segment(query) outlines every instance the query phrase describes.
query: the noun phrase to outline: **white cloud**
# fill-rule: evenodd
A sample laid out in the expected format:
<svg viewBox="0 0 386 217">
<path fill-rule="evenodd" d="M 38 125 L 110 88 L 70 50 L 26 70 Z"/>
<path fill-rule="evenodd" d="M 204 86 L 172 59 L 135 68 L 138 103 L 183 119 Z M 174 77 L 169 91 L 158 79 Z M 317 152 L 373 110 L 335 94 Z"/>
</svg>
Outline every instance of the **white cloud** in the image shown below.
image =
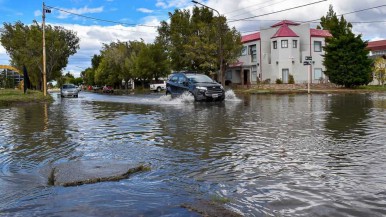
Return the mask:
<svg viewBox="0 0 386 217">
<path fill-rule="evenodd" d="M 103 12 L 104 8 L 103 6 L 95 8 L 88 8 L 86 5 L 85 7 L 76 9 L 75 8 L 71 9 L 68 9 L 62 8 L 63 11 L 59 11 L 59 16 L 57 18 L 61 19 L 65 19 L 69 17 L 71 15 L 70 13 L 78 14 L 82 14 L 80 15 L 87 14 L 98 13 Z M 64 12 L 65 11 L 71 12 L 69 13 Z"/>
<path fill-rule="evenodd" d="M 192 4 L 191 1 L 192 0 L 157 0 L 156 6 L 164 9 L 176 7 L 174 8 L 184 8 Z"/>
<path fill-rule="evenodd" d="M 144 13 L 152 13 L 155 11 L 145 8 L 138 8 L 137 11 Z"/>
<path fill-rule="evenodd" d="M 41 16 L 42 14 L 43 13 L 39 10 L 35 10 L 34 12 L 34 16 L 37 17 Z"/>
<path fill-rule="evenodd" d="M 139 40 L 143 39 L 147 44 L 153 42 L 157 33 L 155 28 L 140 26 L 128 27 L 120 25 L 108 26 L 100 26 L 96 25 L 90 26 L 75 25 L 65 24 L 59 24 L 67 29 L 70 29 L 78 33 L 76 34 L 80 39 L 80 48 L 76 54 L 70 58 L 69 63 L 65 71 L 69 71 L 75 75 L 75 77 L 79 77 L 82 70 L 91 66 L 91 59 L 94 54 L 98 54 L 104 44 L 108 44 L 111 42 L 119 40 L 120 41 L 130 41 Z M 159 20 L 149 17 L 143 25 L 151 26 L 155 26 L 159 24 Z"/>
</svg>

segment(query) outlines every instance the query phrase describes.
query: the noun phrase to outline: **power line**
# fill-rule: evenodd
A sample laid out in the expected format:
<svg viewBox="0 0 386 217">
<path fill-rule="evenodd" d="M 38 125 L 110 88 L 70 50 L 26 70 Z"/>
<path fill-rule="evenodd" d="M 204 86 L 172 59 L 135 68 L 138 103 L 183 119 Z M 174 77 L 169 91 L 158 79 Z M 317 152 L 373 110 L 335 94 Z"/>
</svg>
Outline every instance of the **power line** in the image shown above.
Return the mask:
<svg viewBox="0 0 386 217">
<path fill-rule="evenodd" d="M 263 2 L 265 3 L 254 4 L 244 8 L 242 8 L 232 11 L 224 13 L 225 14 L 231 14 L 235 12 L 249 8 L 250 8 L 261 5 L 268 3 L 268 2 Z M 282 3 L 286 1 L 289 1 L 287 0 L 282 0 L 284 1 L 274 3 L 260 8 L 261 10 L 261 8 L 265 8 L 271 6 Z M 239 14 L 231 17 L 229 18 L 236 17 L 241 15 L 243 14 Z M 270 2 L 272 1 L 268 1 Z"/>
<path fill-rule="evenodd" d="M 47 8 L 49 8 L 64 12 L 70 14 L 81 17 L 89 19 L 103 22 L 119 24 L 123 25 L 134 26 L 141 26 L 145 27 L 158 28 L 158 26 L 154 26 L 139 24 L 133 24 L 121 22 L 109 20 L 97 18 L 92 17 L 79 14 L 68 11 L 58 8 L 46 5 Z"/>
<path fill-rule="evenodd" d="M 377 6 L 369 8 L 362 9 L 355 11 L 345 13 L 338 15 L 337 16 L 337 17 L 350 14 L 355 13 L 361 12 L 369 10 L 378 8 L 383 7 L 385 7 L 386 5 L 379 5 L 381 6 Z M 311 20 L 307 21 L 304 21 L 304 23 L 309 23 L 315 21 L 319 21 L 320 19 L 320 18 L 318 19 Z"/>
<path fill-rule="evenodd" d="M 253 16 L 245 18 L 233 20 L 227 21 L 230 22 L 245 21 L 245 20 L 258 17 L 269 15 L 282 12 L 295 9 L 311 5 L 327 1 L 328 0 L 322 0 L 320 1 L 314 2 L 298 6 L 286 9 L 281 10 L 268 13 L 255 16 Z"/>
</svg>

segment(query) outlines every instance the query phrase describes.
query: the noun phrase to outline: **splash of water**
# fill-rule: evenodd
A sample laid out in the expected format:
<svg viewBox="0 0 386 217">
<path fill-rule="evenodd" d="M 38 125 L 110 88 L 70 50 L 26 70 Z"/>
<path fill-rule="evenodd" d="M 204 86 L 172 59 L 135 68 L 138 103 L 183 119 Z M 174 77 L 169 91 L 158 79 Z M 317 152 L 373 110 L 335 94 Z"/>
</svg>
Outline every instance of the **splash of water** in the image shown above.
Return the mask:
<svg viewBox="0 0 386 217">
<path fill-rule="evenodd" d="M 225 101 L 232 101 L 239 102 L 242 100 L 240 99 L 235 95 L 234 91 L 230 89 L 231 90 L 227 90 L 225 93 Z"/>
</svg>

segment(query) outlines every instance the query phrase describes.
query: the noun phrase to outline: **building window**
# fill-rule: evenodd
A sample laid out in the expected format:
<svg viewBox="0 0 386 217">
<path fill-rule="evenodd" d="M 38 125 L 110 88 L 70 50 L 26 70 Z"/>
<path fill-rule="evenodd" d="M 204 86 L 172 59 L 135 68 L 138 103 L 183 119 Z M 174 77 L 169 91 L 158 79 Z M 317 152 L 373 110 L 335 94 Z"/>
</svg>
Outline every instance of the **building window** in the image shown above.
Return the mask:
<svg viewBox="0 0 386 217">
<path fill-rule="evenodd" d="M 288 40 L 281 40 L 281 48 L 288 48 Z"/>
<path fill-rule="evenodd" d="M 249 46 L 249 50 L 251 57 L 251 62 L 256 62 L 257 60 L 257 56 L 256 45 L 251 45 Z"/>
<path fill-rule="evenodd" d="M 322 80 L 323 79 L 322 74 L 322 69 L 320 68 L 315 68 L 314 71 L 314 80 Z"/>
<path fill-rule="evenodd" d="M 297 40 L 293 40 L 293 48 L 297 48 Z"/>
<path fill-rule="evenodd" d="M 242 50 L 241 51 L 241 56 L 243 56 L 247 55 L 247 46 L 243 46 Z"/>
<path fill-rule="evenodd" d="M 277 49 L 277 41 L 273 41 L 273 49 Z"/>
<path fill-rule="evenodd" d="M 322 46 L 321 43 L 322 45 L 321 41 L 314 41 L 314 52 L 321 52 L 322 50 Z"/>
</svg>

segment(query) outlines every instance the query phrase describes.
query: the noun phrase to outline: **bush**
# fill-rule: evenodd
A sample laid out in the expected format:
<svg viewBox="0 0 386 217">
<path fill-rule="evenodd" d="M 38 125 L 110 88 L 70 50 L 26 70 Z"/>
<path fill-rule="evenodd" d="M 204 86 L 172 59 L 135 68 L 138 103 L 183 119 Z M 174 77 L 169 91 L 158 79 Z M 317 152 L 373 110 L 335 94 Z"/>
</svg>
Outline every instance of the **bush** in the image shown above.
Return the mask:
<svg viewBox="0 0 386 217">
<path fill-rule="evenodd" d="M 283 83 L 281 79 L 276 79 L 276 84 L 282 84 Z"/>
<path fill-rule="evenodd" d="M 271 82 L 271 80 L 269 79 L 267 79 L 263 81 L 263 84 L 270 84 Z"/>
<path fill-rule="evenodd" d="M 295 84 L 294 77 L 291 73 L 289 76 L 289 82 L 287 83 L 291 84 Z"/>
</svg>

